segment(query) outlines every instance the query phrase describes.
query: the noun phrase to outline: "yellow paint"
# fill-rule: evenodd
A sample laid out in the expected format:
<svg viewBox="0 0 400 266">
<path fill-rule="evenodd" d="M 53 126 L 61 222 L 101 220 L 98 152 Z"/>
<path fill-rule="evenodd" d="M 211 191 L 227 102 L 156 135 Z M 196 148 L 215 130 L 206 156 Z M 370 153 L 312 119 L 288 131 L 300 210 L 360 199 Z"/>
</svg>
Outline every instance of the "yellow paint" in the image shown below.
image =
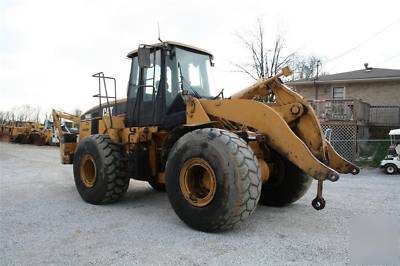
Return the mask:
<svg viewBox="0 0 400 266">
<path fill-rule="evenodd" d="M 187 105 L 186 103 L 187 120 L 187 124 L 200 124 L 209 123 L 210 119 L 207 114 L 204 110 L 198 98 L 190 97 L 188 95 Z"/>
</svg>

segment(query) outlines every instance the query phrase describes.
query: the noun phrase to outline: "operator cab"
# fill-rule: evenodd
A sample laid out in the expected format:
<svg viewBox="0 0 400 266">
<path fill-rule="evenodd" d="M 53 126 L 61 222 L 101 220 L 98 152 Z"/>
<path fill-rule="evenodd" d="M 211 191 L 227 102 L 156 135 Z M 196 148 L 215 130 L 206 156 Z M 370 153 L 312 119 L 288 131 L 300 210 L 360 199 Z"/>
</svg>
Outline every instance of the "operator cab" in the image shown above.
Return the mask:
<svg viewBox="0 0 400 266">
<path fill-rule="evenodd" d="M 131 127 L 152 126 L 157 126 L 168 129 L 180 124 L 184 124 L 186 117 L 186 107 L 181 94 L 188 94 L 198 98 L 211 98 L 213 95 L 213 89 L 210 74 L 210 69 L 213 64 L 213 56 L 207 51 L 187 45 L 173 42 L 164 42 L 152 45 L 142 45 L 137 49 L 128 54 L 128 58 L 131 58 L 131 69 L 127 94 L 127 125 Z"/>
</svg>

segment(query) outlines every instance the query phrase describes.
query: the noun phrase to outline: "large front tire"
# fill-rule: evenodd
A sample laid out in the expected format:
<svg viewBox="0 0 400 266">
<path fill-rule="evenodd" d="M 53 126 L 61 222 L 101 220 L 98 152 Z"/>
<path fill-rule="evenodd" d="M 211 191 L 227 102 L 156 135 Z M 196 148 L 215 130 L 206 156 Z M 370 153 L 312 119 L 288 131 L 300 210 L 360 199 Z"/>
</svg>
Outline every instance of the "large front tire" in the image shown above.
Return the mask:
<svg viewBox="0 0 400 266">
<path fill-rule="evenodd" d="M 124 195 L 128 188 L 130 180 L 125 171 L 120 147 L 116 144 L 106 135 L 93 135 L 83 139 L 79 144 L 75 153 L 73 166 L 74 172 L 74 176 L 76 187 L 81 197 L 87 202 L 93 204 L 101 204 L 114 202 L 120 199 Z"/>
<path fill-rule="evenodd" d="M 309 177 L 295 165 L 285 158 L 276 152 L 272 152 L 272 157 L 273 169 L 267 182 L 262 187 L 260 201 L 261 204 L 269 206 L 280 207 L 286 206 L 298 200 L 307 192 L 310 187 L 313 179 Z"/>
<path fill-rule="evenodd" d="M 255 209 L 260 196 L 261 188 L 261 174 L 256 156 L 245 142 L 237 135 L 225 130 L 207 128 L 193 131 L 186 134 L 176 142 L 169 154 L 166 166 L 166 187 L 169 199 L 174 210 L 181 220 L 194 229 L 208 232 L 219 231 L 230 229 L 247 218 Z"/>
</svg>

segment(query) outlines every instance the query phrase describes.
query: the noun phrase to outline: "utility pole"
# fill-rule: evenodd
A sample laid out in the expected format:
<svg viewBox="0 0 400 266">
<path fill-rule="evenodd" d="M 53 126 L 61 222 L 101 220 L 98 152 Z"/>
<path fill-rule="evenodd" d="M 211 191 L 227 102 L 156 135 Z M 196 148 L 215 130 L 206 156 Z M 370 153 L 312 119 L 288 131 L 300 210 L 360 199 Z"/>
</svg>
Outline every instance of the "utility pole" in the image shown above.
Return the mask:
<svg viewBox="0 0 400 266">
<path fill-rule="evenodd" d="M 318 85 L 316 82 L 316 80 L 320 79 L 319 78 L 319 70 L 320 60 L 317 60 L 317 73 L 313 83 L 314 83 L 315 93 L 315 99 L 317 100 L 319 96 Z"/>
<path fill-rule="evenodd" d="M 295 56 L 293 52 L 292 59 L 292 83 L 294 81 L 295 77 L 295 72 L 294 74 L 295 70 Z"/>
</svg>

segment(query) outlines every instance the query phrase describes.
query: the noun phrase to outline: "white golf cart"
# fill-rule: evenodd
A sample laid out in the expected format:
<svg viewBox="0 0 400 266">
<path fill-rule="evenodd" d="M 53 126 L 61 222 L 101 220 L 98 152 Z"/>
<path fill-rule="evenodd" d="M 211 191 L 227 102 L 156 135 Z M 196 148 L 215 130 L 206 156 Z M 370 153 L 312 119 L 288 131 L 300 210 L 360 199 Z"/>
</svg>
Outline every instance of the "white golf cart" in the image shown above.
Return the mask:
<svg viewBox="0 0 400 266">
<path fill-rule="evenodd" d="M 400 170 L 400 129 L 394 129 L 389 132 L 390 141 L 391 143 L 389 149 L 389 153 L 385 158 L 385 159 L 381 161 L 380 166 L 380 167 L 384 169 L 387 174 L 394 174 L 399 172 Z"/>
</svg>

